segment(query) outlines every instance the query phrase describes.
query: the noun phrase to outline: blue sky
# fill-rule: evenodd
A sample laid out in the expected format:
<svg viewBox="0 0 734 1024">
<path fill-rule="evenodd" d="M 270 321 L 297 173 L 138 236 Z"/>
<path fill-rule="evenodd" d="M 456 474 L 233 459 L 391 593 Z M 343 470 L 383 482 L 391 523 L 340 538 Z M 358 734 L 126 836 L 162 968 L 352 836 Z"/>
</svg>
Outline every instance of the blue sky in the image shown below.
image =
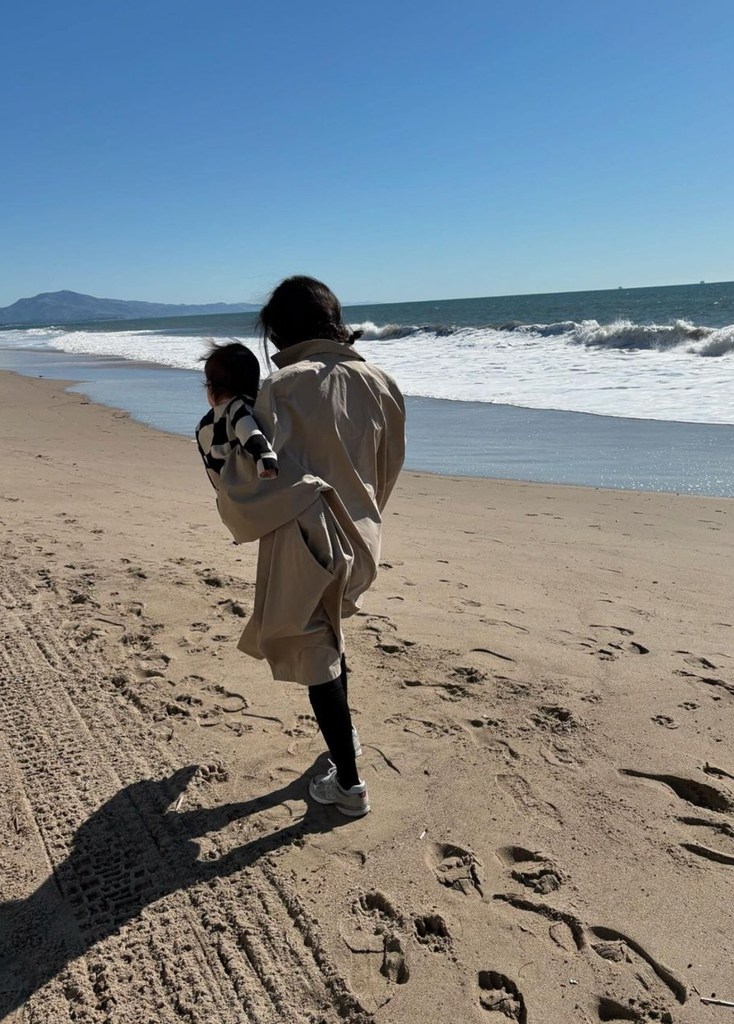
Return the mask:
<svg viewBox="0 0 734 1024">
<path fill-rule="evenodd" d="M 102 296 L 181 302 L 260 300 L 282 276 L 300 271 L 324 278 L 344 300 L 391 301 L 721 280 L 734 278 L 732 255 L 734 135 L 731 130 L 734 6 L 730 0 L 663 0 L 480 2 L 335 2 L 255 4 L 234 0 L 131 0 L 117 4 L 86 0 L 17 0 L 5 8 L 0 58 L 2 241 L 1 306 L 40 291 L 68 288 Z"/>
</svg>

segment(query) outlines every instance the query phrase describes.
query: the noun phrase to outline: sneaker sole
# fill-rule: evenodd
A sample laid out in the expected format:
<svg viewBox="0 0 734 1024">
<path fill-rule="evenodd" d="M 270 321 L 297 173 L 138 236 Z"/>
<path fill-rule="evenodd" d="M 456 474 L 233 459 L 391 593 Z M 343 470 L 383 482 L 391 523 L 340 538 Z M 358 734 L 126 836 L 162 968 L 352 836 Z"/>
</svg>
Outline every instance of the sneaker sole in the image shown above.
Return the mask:
<svg viewBox="0 0 734 1024">
<path fill-rule="evenodd" d="M 336 803 L 332 805 L 341 813 L 346 816 L 353 818 L 357 818 L 365 816 L 371 811 L 371 805 L 367 804 L 364 808 L 358 810 L 346 807 Z"/>
</svg>

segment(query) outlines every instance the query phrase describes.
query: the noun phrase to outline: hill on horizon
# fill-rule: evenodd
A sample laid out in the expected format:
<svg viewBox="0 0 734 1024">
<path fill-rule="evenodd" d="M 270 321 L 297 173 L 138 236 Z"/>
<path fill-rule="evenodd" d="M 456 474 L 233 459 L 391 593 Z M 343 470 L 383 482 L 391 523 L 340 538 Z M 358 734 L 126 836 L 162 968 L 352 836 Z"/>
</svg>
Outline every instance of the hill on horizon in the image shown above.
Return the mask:
<svg viewBox="0 0 734 1024">
<path fill-rule="evenodd" d="M 247 312 L 257 311 L 260 306 L 250 303 L 177 304 L 102 298 L 66 290 L 42 293 L 35 296 L 21 299 L 9 306 L 0 308 L 0 325 L 25 325 L 30 324 L 42 326 L 94 320 L 119 320 Z"/>
</svg>

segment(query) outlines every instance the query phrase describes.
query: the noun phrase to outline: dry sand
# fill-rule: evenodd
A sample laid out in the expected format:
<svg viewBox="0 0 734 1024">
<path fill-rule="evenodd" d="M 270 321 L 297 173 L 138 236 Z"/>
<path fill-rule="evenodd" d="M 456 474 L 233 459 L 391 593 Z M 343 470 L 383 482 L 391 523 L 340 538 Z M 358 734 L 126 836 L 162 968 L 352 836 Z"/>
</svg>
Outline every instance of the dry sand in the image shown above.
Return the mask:
<svg viewBox="0 0 734 1024">
<path fill-rule="evenodd" d="M 270 681 L 266 669 L 235 650 L 252 598 L 255 550 L 230 544 L 192 442 L 152 431 L 47 382 L 2 374 L 0 380 L 3 443 L 0 464 L 2 654 L 0 681 L 0 1017 L 37 1024 L 156 1024 L 470 1022 L 724 1021 L 733 1011 L 702 1004 L 698 995 L 734 1000 L 734 747 L 731 730 L 734 701 L 734 501 L 403 474 L 388 513 L 380 581 L 348 629 L 352 700 L 365 751 L 361 764 L 374 812 L 358 822 L 305 802 L 305 780 L 323 751 L 302 689 Z"/>
</svg>

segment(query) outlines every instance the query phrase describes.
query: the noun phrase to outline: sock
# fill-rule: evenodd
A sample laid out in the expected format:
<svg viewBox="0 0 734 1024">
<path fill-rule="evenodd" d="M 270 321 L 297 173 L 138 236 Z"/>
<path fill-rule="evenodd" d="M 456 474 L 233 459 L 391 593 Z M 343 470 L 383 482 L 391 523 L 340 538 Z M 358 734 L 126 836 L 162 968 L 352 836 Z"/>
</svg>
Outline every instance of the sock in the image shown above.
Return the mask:
<svg viewBox="0 0 734 1024">
<path fill-rule="evenodd" d="M 348 789 L 359 783 L 353 744 L 351 717 L 341 677 L 309 688 L 309 698 L 318 724 L 337 770 L 337 778 L 342 788 Z"/>
<path fill-rule="evenodd" d="M 346 658 L 344 654 L 342 654 L 341 661 L 341 679 L 345 698 L 348 703 L 348 676 L 349 670 L 347 666 Z"/>
</svg>

